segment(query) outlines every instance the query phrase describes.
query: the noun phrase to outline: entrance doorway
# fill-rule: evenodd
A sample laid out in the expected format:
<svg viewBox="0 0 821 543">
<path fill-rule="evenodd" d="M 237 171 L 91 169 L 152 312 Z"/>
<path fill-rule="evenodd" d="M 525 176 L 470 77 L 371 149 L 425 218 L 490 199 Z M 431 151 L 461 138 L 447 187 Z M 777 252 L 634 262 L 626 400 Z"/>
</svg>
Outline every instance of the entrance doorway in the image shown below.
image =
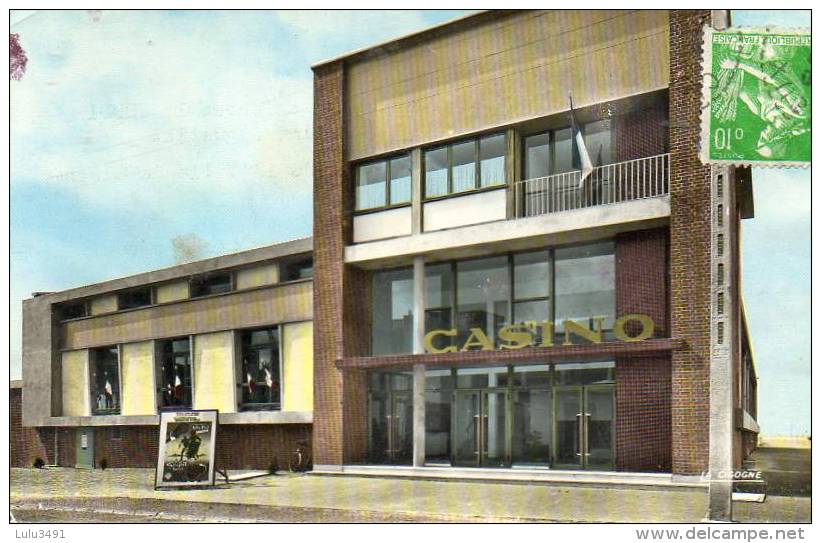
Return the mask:
<svg viewBox="0 0 821 543">
<path fill-rule="evenodd" d="M 555 403 L 554 441 L 556 445 L 554 464 L 555 468 L 574 469 L 589 469 L 608 470 L 614 468 L 615 401 L 613 385 L 593 385 L 587 386 L 557 387 L 554 392 Z"/>
<path fill-rule="evenodd" d="M 90 469 L 94 468 L 94 432 L 93 428 L 78 428 L 76 431 L 76 457 L 75 468 L 81 468 Z"/>
<path fill-rule="evenodd" d="M 455 418 L 453 431 L 454 454 L 453 465 L 473 467 L 504 467 L 510 465 L 509 436 L 508 392 L 504 390 L 457 390 L 455 394 Z"/>
<path fill-rule="evenodd" d="M 413 413 L 412 396 L 410 391 L 391 391 L 384 395 L 371 395 L 370 402 L 370 444 L 371 448 L 370 455 L 372 461 L 380 463 L 397 464 L 410 464 L 412 460 L 413 446 Z"/>
</svg>

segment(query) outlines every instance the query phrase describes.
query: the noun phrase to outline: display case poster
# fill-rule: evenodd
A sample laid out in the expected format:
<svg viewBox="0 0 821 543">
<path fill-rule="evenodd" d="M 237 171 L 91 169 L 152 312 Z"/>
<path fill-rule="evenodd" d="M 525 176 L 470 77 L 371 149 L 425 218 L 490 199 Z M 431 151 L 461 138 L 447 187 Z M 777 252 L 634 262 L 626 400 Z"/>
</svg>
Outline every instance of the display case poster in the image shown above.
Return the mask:
<svg viewBox="0 0 821 543">
<path fill-rule="evenodd" d="M 160 435 L 155 483 L 155 488 L 205 486 L 214 485 L 215 469 L 214 462 L 218 414 L 217 410 L 201 410 L 199 411 L 182 411 L 162 412 L 160 422 Z"/>
</svg>

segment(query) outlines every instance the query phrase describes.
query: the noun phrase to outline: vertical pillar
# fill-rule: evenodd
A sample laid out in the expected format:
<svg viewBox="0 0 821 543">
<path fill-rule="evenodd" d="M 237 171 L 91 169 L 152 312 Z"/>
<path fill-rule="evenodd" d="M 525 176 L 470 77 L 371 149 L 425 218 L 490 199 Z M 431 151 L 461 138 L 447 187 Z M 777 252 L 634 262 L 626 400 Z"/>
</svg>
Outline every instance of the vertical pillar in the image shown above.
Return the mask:
<svg viewBox="0 0 821 543">
<path fill-rule="evenodd" d="M 425 461 L 425 365 L 416 363 L 413 368 L 413 463 L 415 467 L 424 465 Z M 424 329 L 426 298 L 425 269 L 425 261 L 423 256 L 415 256 L 414 261 L 414 289 L 413 324 L 413 354 L 424 354 Z"/>
<path fill-rule="evenodd" d="M 411 202 L 412 200 L 412 226 L 411 231 L 413 235 L 421 233 L 423 229 L 423 194 L 422 171 L 422 155 L 421 148 L 416 147 L 411 152 L 411 169 L 412 191 Z"/>
<path fill-rule="evenodd" d="M 733 285 L 735 277 L 731 258 L 736 240 L 731 237 L 731 210 L 734 203 L 732 196 L 735 184 L 727 167 L 713 165 L 711 169 L 710 222 L 710 297 L 710 388 L 709 469 L 710 476 L 708 517 L 711 521 L 732 521 L 733 415 L 733 352 L 734 308 Z M 729 13 L 725 10 L 711 10 L 711 25 L 718 30 L 729 27 Z"/>
</svg>

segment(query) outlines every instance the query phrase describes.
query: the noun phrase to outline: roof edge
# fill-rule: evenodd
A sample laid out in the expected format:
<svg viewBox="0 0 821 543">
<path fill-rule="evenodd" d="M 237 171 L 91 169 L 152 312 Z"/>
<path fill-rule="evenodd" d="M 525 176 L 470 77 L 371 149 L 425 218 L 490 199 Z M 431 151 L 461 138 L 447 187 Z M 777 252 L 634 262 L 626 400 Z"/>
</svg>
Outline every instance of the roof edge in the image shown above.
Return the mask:
<svg viewBox="0 0 821 543">
<path fill-rule="evenodd" d="M 338 61 L 347 60 L 363 55 L 367 53 L 393 44 L 397 44 L 401 42 L 422 38 L 426 34 L 433 33 L 451 25 L 458 25 L 468 20 L 481 16 L 485 16 L 497 10 L 478 10 L 478 11 L 440 23 L 429 26 L 419 30 L 385 40 L 372 45 L 361 47 L 336 56 L 313 63 L 310 67 L 312 70 Z"/>
</svg>

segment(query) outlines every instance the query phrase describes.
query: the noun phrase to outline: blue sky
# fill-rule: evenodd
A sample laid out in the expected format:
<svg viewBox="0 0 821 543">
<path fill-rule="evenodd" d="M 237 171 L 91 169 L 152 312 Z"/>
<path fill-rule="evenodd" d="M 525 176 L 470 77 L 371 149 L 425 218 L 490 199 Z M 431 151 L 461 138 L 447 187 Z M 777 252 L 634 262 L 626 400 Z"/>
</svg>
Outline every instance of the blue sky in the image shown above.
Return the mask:
<svg viewBox="0 0 821 543">
<path fill-rule="evenodd" d="M 312 63 L 459 16 L 459 11 L 368 11 L 348 12 L 80 11 L 13 12 L 11 31 L 17 33 L 29 59 L 26 75 L 11 84 L 11 379 L 20 378 L 20 301 L 36 290 L 59 290 L 174 264 L 171 239 L 193 233 L 207 242 L 207 255 L 231 252 L 311 234 L 311 195 Z M 761 380 L 760 422 L 768 434 L 809 432 L 810 199 L 808 170 L 757 170 L 754 175 L 757 218 L 745 222 L 743 244 L 745 290 Z M 810 26 L 808 13 L 770 12 L 734 12 L 735 25 Z"/>
</svg>

